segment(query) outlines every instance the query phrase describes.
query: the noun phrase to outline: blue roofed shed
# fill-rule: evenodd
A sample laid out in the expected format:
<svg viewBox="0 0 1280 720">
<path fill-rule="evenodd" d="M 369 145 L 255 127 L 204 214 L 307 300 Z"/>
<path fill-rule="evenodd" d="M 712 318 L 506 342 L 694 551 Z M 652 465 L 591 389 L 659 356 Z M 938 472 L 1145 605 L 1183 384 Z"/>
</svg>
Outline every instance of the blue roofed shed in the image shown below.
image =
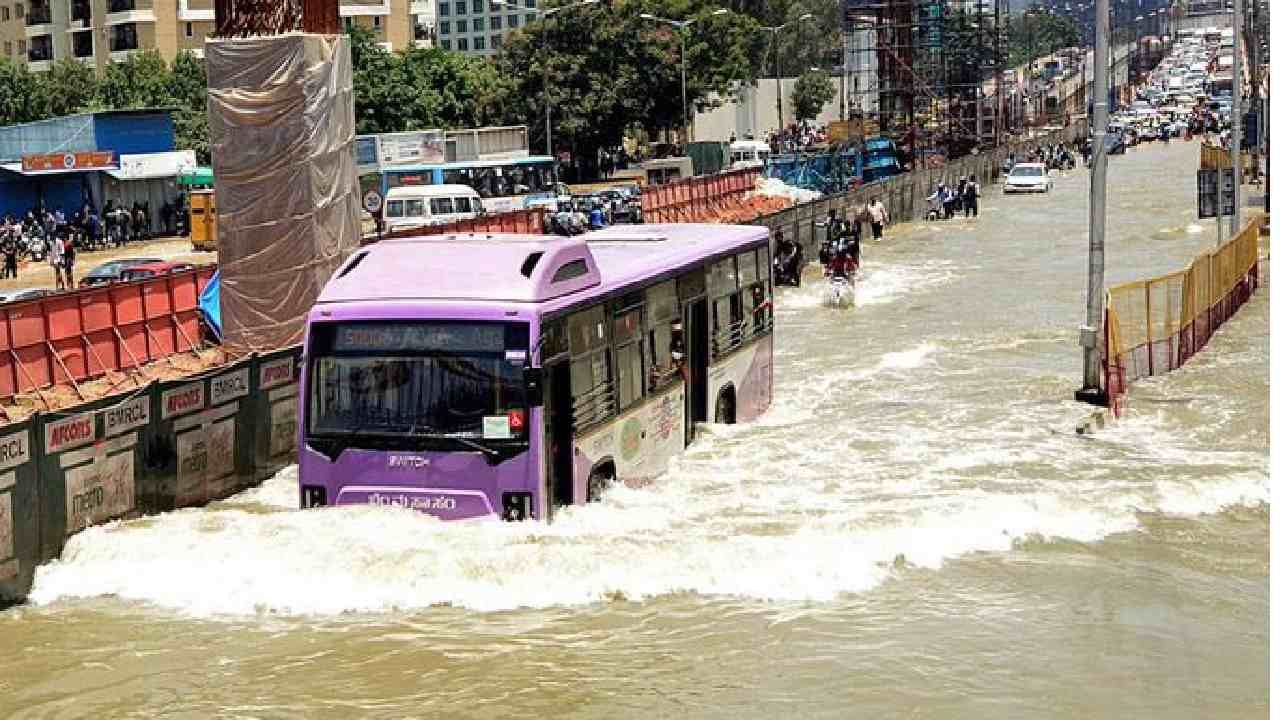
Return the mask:
<svg viewBox="0 0 1280 720">
<path fill-rule="evenodd" d="M 177 192 L 175 167 L 187 165 L 188 153 L 175 153 L 175 131 L 170 111 L 166 109 L 138 109 L 85 113 L 0 128 L 0 214 L 20 215 L 38 206 L 70 212 L 79 208 L 87 201 L 100 209 L 109 198 L 126 205 L 134 201 L 162 203 L 170 201 Z M 23 167 L 23 159 L 35 156 L 72 155 L 78 153 L 111 153 L 110 166 L 74 167 L 59 166 L 35 170 Z"/>
</svg>

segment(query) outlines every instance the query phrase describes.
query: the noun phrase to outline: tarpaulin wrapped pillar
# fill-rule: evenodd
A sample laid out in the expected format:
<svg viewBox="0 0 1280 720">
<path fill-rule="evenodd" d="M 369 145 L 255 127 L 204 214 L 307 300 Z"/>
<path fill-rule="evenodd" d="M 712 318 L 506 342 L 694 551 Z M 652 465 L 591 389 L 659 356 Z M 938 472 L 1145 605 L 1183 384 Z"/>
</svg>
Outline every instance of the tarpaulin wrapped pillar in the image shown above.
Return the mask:
<svg viewBox="0 0 1280 720">
<path fill-rule="evenodd" d="M 268 351 L 301 343 L 305 315 L 334 270 L 360 245 L 360 198 L 353 151 L 355 129 L 350 44 L 348 37 L 292 33 L 273 36 L 208 40 L 205 51 L 209 88 L 210 139 L 219 214 L 219 257 L 224 344 L 234 351 Z"/>
</svg>

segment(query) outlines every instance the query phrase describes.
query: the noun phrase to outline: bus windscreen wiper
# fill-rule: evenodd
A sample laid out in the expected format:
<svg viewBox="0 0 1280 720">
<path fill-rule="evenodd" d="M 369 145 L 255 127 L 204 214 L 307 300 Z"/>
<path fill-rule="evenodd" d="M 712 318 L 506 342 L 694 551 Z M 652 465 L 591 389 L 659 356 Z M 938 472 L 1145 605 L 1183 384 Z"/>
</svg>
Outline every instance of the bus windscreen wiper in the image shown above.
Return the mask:
<svg viewBox="0 0 1280 720">
<path fill-rule="evenodd" d="M 426 434 L 419 436 L 434 439 L 447 439 L 487 454 L 493 457 L 498 457 L 502 454 L 494 449 L 464 437 L 442 433 L 437 431 L 433 434 Z M 417 432 L 420 426 L 415 422 L 410 429 L 409 435 L 418 437 Z M 428 431 L 434 430 L 430 428 L 423 428 Z"/>
<path fill-rule="evenodd" d="M 498 457 L 502 454 L 494 449 L 464 437 L 448 436 L 442 436 L 459 443 L 487 454 L 493 457 Z"/>
</svg>

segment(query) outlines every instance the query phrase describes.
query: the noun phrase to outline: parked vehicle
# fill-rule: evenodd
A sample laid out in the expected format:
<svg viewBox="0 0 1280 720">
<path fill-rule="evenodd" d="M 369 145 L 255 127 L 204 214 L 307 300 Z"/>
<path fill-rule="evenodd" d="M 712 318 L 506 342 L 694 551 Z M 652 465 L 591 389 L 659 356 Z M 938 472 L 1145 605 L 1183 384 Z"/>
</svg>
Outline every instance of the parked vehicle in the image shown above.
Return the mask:
<svg viewBox="0 0 1280 720">
<path fill-rule="evenodd" d="M 448 223 L 473 218 L 484 213 L 484 207 L 478 192 L 467 185 L 416 185 L 395 187 L 389 190 L 385 204 L 383 217 L 386 232 Z"/>
<path fill-rule="evenodd" d="M 160 261 L 131 266 L 121 270 L 119 282 L 129 282 L 147 279 L 163 275 L 193 269 L 194 265 L 190 263 L 177 263 Z"/>
<path fill-rule="evenodd" d="M 10 303 L 28 300 L 38 299 L 52 294 L 52 291 L 46 288 L 28 288 L 6 291 L 0 294 L 0 304 Z"/>
<path fill-rule="evenodd" d="M 1003 193 L 1030 192 L 1048 193 L 1052 188 L 1053 184 L 1044 163 L 1021 163 L 1014 166 L 1006 179 L 1003 189 Z"/>
<path fill-rule="evenodd" d="M 148 264 L 165 262 L 158 258 L 127 258 L 110 261 L 98 266 L 82 277 L 79 283 L 79 287 L 91 287 L 120 281 L 122 272 L 129 268 Z"/>
</svg>

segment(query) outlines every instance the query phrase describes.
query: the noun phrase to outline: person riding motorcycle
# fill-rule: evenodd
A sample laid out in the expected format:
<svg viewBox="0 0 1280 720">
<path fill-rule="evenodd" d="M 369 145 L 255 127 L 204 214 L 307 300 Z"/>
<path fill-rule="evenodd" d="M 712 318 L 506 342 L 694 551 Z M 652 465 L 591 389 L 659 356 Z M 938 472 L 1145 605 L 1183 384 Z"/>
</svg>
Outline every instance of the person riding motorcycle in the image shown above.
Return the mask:
<svg viewBox="0 0 1280 720">
<path fill-rule="evenodd" d="M 801 282 L 802 250 L 799 244 L 787 239 L 780 229 L 775 235 L 774 277 L 777 284 L 792 285 L 799 288 Z"/>
<path fill-rule="evenodd" d="M 860 253 L 860 243 L 852 236 L 841 238 L 835 242 L 831 250 L 830 258 L 826 266 L 825 275 L 833 279 L 849 281 L 858 268 L 858 257 Z"/>
</svg>

